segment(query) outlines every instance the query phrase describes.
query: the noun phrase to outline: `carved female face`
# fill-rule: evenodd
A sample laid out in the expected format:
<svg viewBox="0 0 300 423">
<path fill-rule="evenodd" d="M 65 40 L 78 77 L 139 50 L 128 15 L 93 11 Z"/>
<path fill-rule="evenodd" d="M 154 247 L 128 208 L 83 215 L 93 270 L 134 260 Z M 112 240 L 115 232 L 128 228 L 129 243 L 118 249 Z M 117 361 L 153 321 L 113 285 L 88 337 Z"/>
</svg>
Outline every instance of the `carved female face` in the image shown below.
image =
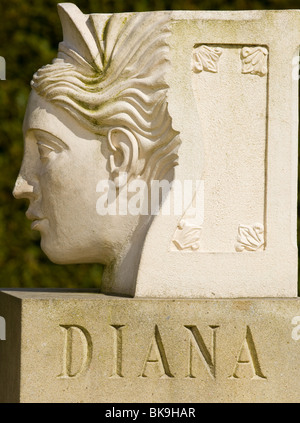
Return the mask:
<svg viewBox="0 0 300 423">
<path fill-rule="evenodd" d="M 71 263 L 98 262 L 106 264 L 112 260 L 116 244 L 122 242 L 121 222 L 117 216 L 99 216 L 96 209 L 97 199 L 99 195 L 96 191 L 96 187 L 99 180 L 109 180 L 109 171 L 107 167 L 107 143 L 103 141 L 104 137 L 98 137 L 83 127 L 65 111 L 59 108 L 32 92 L 29 101 L 23 127 L 25 144 L 23 162 L 14 190 L 14 197 L 19 198 L 26 198 L 31 201 L 26 215 L 32 222 L 31 228 L 41 232 L 41 248 L 53 262 L 63 264 Z"/>
</svg>

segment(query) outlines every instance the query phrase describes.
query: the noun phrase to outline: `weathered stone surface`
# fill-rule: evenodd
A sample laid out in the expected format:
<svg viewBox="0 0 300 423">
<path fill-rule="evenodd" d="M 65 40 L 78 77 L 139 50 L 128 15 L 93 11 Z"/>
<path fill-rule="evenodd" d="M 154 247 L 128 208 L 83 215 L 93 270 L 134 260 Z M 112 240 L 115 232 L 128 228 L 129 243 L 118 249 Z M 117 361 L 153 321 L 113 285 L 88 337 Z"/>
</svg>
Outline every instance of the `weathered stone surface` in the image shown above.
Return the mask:
<svg viewBox="0 0 300 423">
<path fill-rule="evenodd" d="M 33 221 L 32 228 L 41 232 L 41 247 L 51 260 L 59 264 L 96 262 L 105 265 L 101 288 L 104 293 L 142 297 L 224 298 L 247 297 L 297 297 L 297 247 L 296 238 L 297 214 L 298 79 L 299 69 L 300 10 L 226 12 L 174 11 L 116 14 L 83 14 L 75 5 L 68 3 L 59 5 L 64 38 L 53 63 L 40 69 L 33 77 L 31 94 L 24 123 L 25 154 L 14 192 L 15 197 L 30 199 L 27 217 Z M 149 209 L 150 190 L 153 182 L 166 183 L 165 202 L 156 200 L 158 214 Z M 102 184 L 110 181 L 113 194 L 108 202 Z M 114 213 L 108 211 L 107 203 L 129 206 Z"/>
<path fill-rule="evenodd" d="M 297 295 L 296 199 L 298 124 L 298 75 L 300 27 L 300 11 L 255 11 L 247 12 L 174 12 L 173 16 L 171 45 L 172 71 L 169 76 L 169 107 L 174 126 L 180 133 L 182 144 L 179 150 L 179 163 L 175 177 L 182 181 L 193 174 L 204 182 L 204 218 L 198 222 L 198 240 L 192 246 L 181 241 L 182 248 L 170 245 L 181 236 L 187 240 L 195 227 L 186 219 L 174 230 L 180 221 L 163 216 L 153 222 L 144 245 L 137 282 L 136 296 L 228 297 L 291 297 Z M 286 37 L 277 37 L 281 27 L 287 28 Z"/>
<path fill-rule="evenodd" d="M 298 402 L 300 393 L 300 299 L 163 299 L 157 300 L 108 297 L 97 293 L 26 291 L 7 290 L 0 293 L 0 314 L 6 320 L 6 340 L 0 340 L 0 402 Z"/>
</svg>

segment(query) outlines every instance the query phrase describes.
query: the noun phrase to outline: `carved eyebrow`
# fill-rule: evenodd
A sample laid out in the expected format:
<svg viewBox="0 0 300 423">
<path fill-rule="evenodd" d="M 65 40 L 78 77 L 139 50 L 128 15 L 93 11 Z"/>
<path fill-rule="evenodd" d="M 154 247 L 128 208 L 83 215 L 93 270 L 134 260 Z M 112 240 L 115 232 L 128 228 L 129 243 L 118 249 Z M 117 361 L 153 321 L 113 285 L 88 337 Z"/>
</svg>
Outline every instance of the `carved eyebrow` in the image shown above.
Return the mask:
<svg viewBox="0 0 300 423">
<path fill-rule="evenodd" d="M 69 147 L 63 141 L 52 134 L 46 131 L 37 129 L 33 129 L 30 131 L 32 131 L 35 137 L 37 142 L 41 144 L 42 143 L 48 144 L 54 148 L 69 149 Z"/>
</svg>

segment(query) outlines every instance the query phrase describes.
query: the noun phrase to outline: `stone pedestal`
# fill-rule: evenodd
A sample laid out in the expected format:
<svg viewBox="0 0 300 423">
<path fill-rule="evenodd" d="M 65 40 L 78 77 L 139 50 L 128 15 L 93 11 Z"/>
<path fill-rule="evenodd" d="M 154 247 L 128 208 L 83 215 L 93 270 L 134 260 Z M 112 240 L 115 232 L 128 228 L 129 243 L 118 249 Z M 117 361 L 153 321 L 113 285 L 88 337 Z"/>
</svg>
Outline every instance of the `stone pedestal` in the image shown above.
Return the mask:
<svg viewBox="0 0 300 423">
<path fill-rule="evenodd" d="M 298 402 L 300 393 L 300 298 L 287 299 L 137 299 L 112 297 L 92 292 L 30 290 L 1 290 L 0 295 L 1 328 L 0 333 L 0 402 L 165 402 Z"/>
</svg>

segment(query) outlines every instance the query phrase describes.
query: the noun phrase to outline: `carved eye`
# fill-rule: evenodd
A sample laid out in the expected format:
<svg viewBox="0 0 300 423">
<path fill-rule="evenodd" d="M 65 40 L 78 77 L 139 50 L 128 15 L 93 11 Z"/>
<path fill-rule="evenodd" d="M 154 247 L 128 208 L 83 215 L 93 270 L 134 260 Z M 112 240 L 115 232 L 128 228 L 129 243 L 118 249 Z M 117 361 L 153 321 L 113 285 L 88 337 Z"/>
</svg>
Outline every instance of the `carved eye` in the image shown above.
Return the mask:
<svg viewBox="0 0 300 423">
<path fill-rule="evenodd" d="M 48 159 L 50 153 L 54 152 L 56 150 L 54 148 L 50 146 L 40 142 L 37 142 L 39 154 L 40 155 L 40 159 L 43 160 Z"/>
<path fill-rule="evenodd" d="M 40 159 L 43 162 L 49 160 L 52 155 L 55 159 L 56 154 L 60 153 L 65 150 L 68 150 L 69 148 L 63 141 L 52 134 L 42 130 L 34 129 L 33 132 L 36 144 L 38 148 Z M 55 155 L 51 154 L 55 152 Z"/>
</svg>

